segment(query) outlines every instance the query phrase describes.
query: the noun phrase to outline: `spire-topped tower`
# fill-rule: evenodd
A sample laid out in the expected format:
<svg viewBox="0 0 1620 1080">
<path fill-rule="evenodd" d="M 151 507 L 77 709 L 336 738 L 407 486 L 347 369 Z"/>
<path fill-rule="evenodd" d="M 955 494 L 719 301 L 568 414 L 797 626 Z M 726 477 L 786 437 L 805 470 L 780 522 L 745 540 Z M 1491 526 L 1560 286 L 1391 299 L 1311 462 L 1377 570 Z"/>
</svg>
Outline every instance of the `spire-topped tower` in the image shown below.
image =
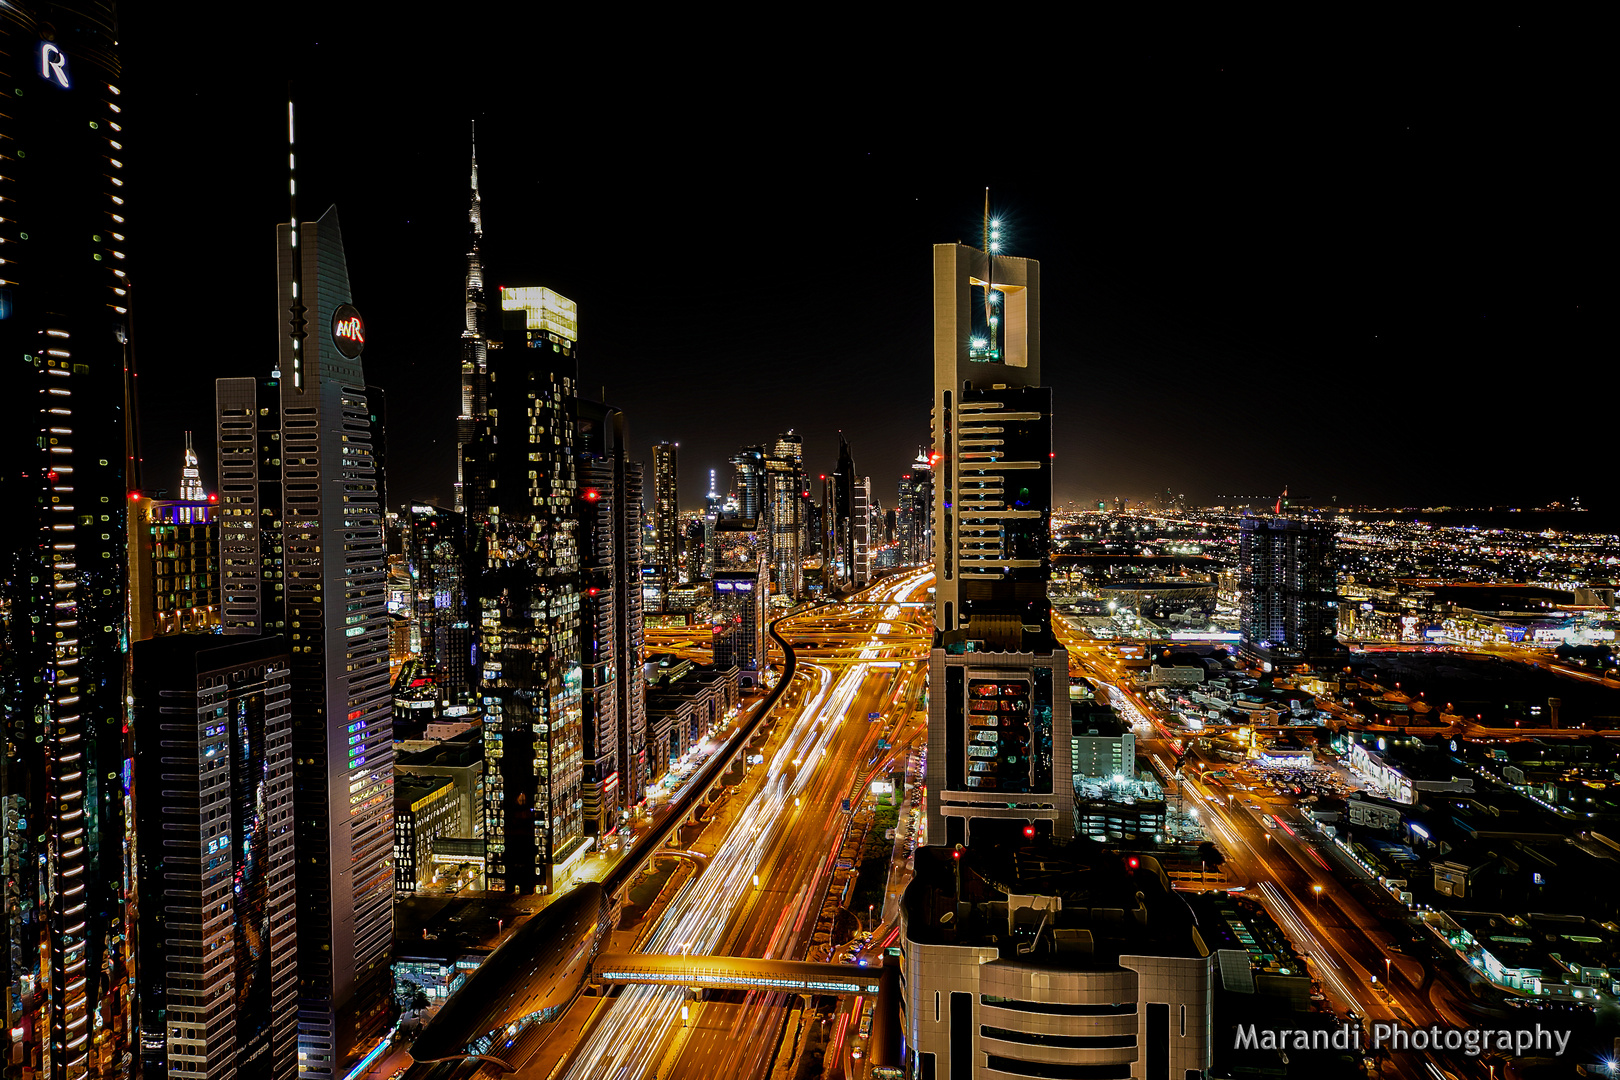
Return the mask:
<svg viewBox="0 0 1620 1080">
<path fill-rule="evenodd" d="M 185 442 L 180 499 L 186 501 L 202 502 L 207 500 L 200 479 L 197 455 L 192 444 L 192 432 L 188 430 L 185 434 Z"/>
<path fill-rule="evenodd" d="M 487 361 L 488 339 L 485 326 L 484 278 L 480 252 L 481 236 L 481 203 L 476 156 L 476 134 L 474 123 L 471 161 L 468 246 L 465 279 L 465 324 L 462 332 L 461 401 L 457 422 L 457 478 L 455 486 L 455 508 L 459 511 L 465 510 L 464 487 L 464 458 L 467 444 L 472 441 L 478 422 L 487 416 L 488 386 Z"/>
</svg>

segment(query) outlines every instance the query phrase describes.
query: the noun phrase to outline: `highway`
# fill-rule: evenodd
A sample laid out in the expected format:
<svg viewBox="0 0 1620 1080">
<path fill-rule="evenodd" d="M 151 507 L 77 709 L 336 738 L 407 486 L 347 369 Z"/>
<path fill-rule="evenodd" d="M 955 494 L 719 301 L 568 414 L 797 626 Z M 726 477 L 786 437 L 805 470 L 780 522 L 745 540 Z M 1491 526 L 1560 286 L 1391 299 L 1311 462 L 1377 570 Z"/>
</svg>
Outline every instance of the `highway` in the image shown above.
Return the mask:
<svg viewBox="0 0 1620 1080">
<path fill-rule="evenodd" d="M 1197 808 L 1198 819 L 1228 860 L 1222 868 L 1230 884 L 1261 902 L 1301 955 L 1341 1015 L 1355 1012 L 1367 1028 L 1376 1022 L 1471 1027 L 1479 1023 L 1459 1011 L 1449 979 L 1435 977 L 1419 963 L 1389 948 L 1393 934 L 1359 897 L 1386 911 L 1395 908 L 1376 883 L 1359 882 L 1323 838 L 1305 825 L 1293 806 L 1258 793 L 1205 786 L 1194 768 L 1187 768 L 1181 781 L 1181 795 Z M 1071 673 L 1115 687 L 1124 713 L 1138 731 L 1138 754 L 1174 766 L 1177 756 L 1162 719 L 1104 647 L 1086 639 L 1059 617 L 1053 627 L 1071 654 Z M 1429 1061 L 1457 1077 L 1486 1077 L 1486 1069 L 1479 1061 L 1456 1054 L 1410 1052 L 1392 1056 L 1389 1068 L 1409 1080 L 1434 1080 Z M 1269 813 L 1280 822 L 1276 829 L 1266 827 L 1263 819 Z M 1169 781 L 1165 789 L 1175 791 L 1176 781 Z"/>
<path fill-rule="evenodd" d="M 718 831 L 707 866 L 684 883 L 636 948 L 649 953 L 727 953 L 797 959 L 805 954 L 847 817 L 841 804 L 871 772 L 883 724 L 868 722 L 868 713 L 908 716 L 925 671 L 928 609 L 895 604 L 923 596 L 932 575 L 920 572 L 881 581 L 869 594 L 886 605 L 829 605 L 787 622 L 780 631 L 789 642 L 801 641 L 801 634 L 859 642 L 855 647 L 800 651 L 803 689 L 793 688 L 798 708 L 777 722 L 777 742 L 767 755 L 764 781 L 755 794 L 733 796 L 709 829 Z M 579 1080 L 664 1075 L 742 1077 L 768 1074 L 785 1011 L 781 1003 L 764 999 L 742 1003 L 696 1003 L 679 989 L 639 986 L 625 989 L 599 1013 L 562 1074 Z"/>
</svg>

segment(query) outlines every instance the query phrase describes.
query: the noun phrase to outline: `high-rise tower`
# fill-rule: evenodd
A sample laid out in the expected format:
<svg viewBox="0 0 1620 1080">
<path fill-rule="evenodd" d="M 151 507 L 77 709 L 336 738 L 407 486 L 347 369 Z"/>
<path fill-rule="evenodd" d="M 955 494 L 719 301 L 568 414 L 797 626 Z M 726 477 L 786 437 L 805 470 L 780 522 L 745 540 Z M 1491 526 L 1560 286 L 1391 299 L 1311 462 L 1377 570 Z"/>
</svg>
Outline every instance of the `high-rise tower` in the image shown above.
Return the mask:
<svg viewBox="0 0 1620 1080">
<path fill-rule="evenodd" d="M 0 118 L 0 414 L 0 495 L 9 516 L 0 549 L 0 824 L 0 967 L 10 1069 L 54 1080 L 129 1076 L 134 1043 L 133 756 L 128 724 L 127 617 L 129 493 L 142 487 L 133 448 L 127 321 L 130 286 L 125 217 L 126 152 L 119 55 L 112 3 L 22 3 L 0 4 L 0 49 L 10 86 Z"/>
<path fill-rule="evenodd" d="M 479 566 L 468 582 L 479 606 L 479 655 L 486 763 L 485 802 L 486 872 L 490 888 L 526 894 L 550 889 L 556 865 L 583 851 L 583 741 L 579 631 L 580 607 L 580 490 L 575 444 L 577 433 L 577 305 L 548 288 L 505 288 L 501 294 L 505 332 L 497 357 L 491 408 L 468 447 L 465 498 Z"/>
<path fill-rule="evenodd" d="M 1039 263 L 996 254 L 999 241 L 986 221 L 986 251 L 957 244 L 934 247 L 934 403 L 935 646 L 931 653 L 928 776 L 928 836 L 935 845 L 968 842 L 974 820 L 1016 819 L 1058 836 L 1072 835 L 1073 813 L 1067 655 L 1052 635 L 1048 597 L 1051 484 L 1051 390 L 1040 386 Z"/>
<path fill-rule="evenodd" d="M 289 660 L 283 638 L 177 634 L 135 643 L 134 713 L 138 740 L 137 786 L 153 796 L 139 801 L 139 877 L 144 912 L 139 936 L 143 1075 L 293 1079 L 297 1074 L 298 979 Z"/>
<path fill-rule="evenodd" d="M 181 484 L 179 500 L 191 502 L 204 502 L 207 498 L 201 482 L 197 455 L 192 444 L 192 433 L 186 430 Z"/>
<path fill-rule="evenodd" d="M 580 544 L 582 576 L 580 634 L 584 755 L 584 829 L 587 836 L 605 837 L 620 825 L 622 813 L 645 797 L 645 686 L 640 657 L 642 633 L 641 600 L 641 463 L 627 461 L 626 417 L 621 410 L 585 400 L 578 405 L 578 453 L 581 500 Z"/>
<path fill-rule="evenodd" d="M 803 466 L 803 438 L 791 430 L 779 436 L 771 453 L 765 456 L 765 518 L 760 528 L 769 538 L 768 567 L 775 592 L 786 597 L 797 597 L 803 589 L 803 562 L 806 546 L 805 528 L 807 484 Z"/>
<path fill-rule="evenodd" d="M 655 571 L 659 588 L 660 605 L 667 609 L 669 590 L 679 582 L 679 547 L 681 536 L 678 506 L 678 444 L 665 441 L 653 446 L 653 519 Z"/>
<path fill-rule="evenodd" d="M 366 328 L 351 299 L 342 237 L 335 208 L 317 220 L 277 226 L 280 303 L 290 316 L 280 340 L 280 462 L 286 637 L 290 655 L 299 914 L 299 1075 L 319 1078 L 341 1075 L 354 1050 L 379 1034 L 388 1004 L 393 895 L 392 730 L 385 553 L 370 413 L 361 363 Z"/>
<path fill-rule="evenodd" d="M 1243 517 L 1239 539 L 1239 573 L 1241 647 L 1244 654 L 1260 662 L 1290 664 L 1331 661 L 1345 651 L 1335 638 L 1337 628 L 1336 535 L 1330 522 L 1280 517 Z"/>
<path fill-rule="evenodd" d="M 486 305 L 480 249 L 481 239 L 481 199 L 479 191 L 475 141 L 472 154 L 468 231 L 468 247 L 464 280 L 465 294 L 465 317 L 462 335 L 460 411 L 457 418 L 457 470 L 455 510 L 465 511 L 463 463 L 466 445 L 473 439 L 478 422 L 487 415 L 488 387 Z"/>
</svg>

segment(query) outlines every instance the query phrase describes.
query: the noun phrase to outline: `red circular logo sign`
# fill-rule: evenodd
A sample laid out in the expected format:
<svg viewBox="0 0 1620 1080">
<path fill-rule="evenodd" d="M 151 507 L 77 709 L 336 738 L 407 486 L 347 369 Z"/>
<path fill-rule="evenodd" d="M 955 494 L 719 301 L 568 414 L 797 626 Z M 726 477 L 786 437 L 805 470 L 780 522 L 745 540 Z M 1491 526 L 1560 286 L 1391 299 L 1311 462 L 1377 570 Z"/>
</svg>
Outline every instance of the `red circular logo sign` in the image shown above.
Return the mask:
<svg viewBox="0 0 1620 1080">
<path fill-rule="evenodd" d="M 352 305 L 342 304 L 334 311 L 332 323 L 332 337 L 340 353 L 346 358 L 356 359 L 362 354 L 365 342 L 365 325 L 359 313 Z"/>
</svg>

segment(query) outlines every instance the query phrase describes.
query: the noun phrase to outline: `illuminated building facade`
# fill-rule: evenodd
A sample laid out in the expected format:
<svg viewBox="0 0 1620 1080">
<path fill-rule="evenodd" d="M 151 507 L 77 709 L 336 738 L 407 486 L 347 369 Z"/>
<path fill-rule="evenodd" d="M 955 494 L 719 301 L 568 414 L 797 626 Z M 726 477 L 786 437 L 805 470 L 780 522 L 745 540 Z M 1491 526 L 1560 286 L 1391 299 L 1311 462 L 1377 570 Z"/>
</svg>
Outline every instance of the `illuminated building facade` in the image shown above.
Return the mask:
<svg viewBox="0 0 1620 1080">
<path fill-rule="evenodd" d="M 216 424 L 219 477 L 219 506 L 221 602 L 220 624 L 226 634 L 282 634 L 286 629 L 285 559 L 283 533 L 281 411 L 280 377 L 216 379 Z"/>
<path fill-rule="evenodd" d="M 930 656 L 927 836 L 932 844 L 968 843 L 975 822 L 1025 821 L 1045 835 L 1072 835 L 1074 803 L 1067 654 L 1052 635 L 1048 597 L 1051 484 L 1051 390 L 1039 385 L 1039 264 L 955 244 L 934 247 L 934 434 L 935 644 Z"/>
<path fill-rule="evenodd" d="M 829 569 L 828 582 L 835 588 L 845 588 L 852 584 L 855 564 L 853 506 L 856 477 L 849 445 L 840 432 L 838 458 L 834 474 L 830 478 L 831 548 L 827 561 Z"/>
<path fill-rule="evenodd" d="M 652 525 L 654 540 L 654 565 L 661 606 L 673 586 L 679 583 L 679 547 L 681 535 L 678 504 L 678 443 L 661 442 L 652 447 L 653 467 L 653 506 Z"/>
<path fill-rule="evenodd" d="M 851 507 L 850 524 L 852 561 L 851 581 L 855 588 L 863 588 L 872 582 L 871 556 L 876 532 L 873 527 L 873 514 L 871 482 L 869 477 L 863 476 L 856 479 L 851 490 Z"/>
<path fill-rule="evenodd" d="M 642 800 L 646 782 L 646 692 L 640 659 L 642 642 L 641 549 L 642 465 L 626 460 L 626 421 L 622 410 L 583 400 L 578 405 L 579 482 L 582 488 L 580 538 L 582 586 L 580 632 L 584 774 L 584 829 L 587 836 L 605 837 L 618 827 L 625 812 Z"/>
<path fill-rule="evenodd" d="M 1241 521 L 1238 565 L 1240 630 L 1244 655 L 1266 663 L 1297 663 L 1330 660 L 1344 651 L 1336 640 L 1338 616 L 1336 535 L 1330 523 L 1278 517 L 1244 517 Z"/>
<path fill-rule="evenodd" d="M 933 462 L 928 451 L 922 450 L 910 471 L 900 477 L 896 530 L 901 552 L 901 562 L 910 565 L 926 565 L 933 561 L 932 528 L 933 484 Z"/>
<path fill-rule="evenodd" d="M 9 1071 L 57 1080 L 130 1076 L 135 1043 L 132 748 L 128 725 L 128 492 L 140 489 L 128 423 L 124 132 L 119 58 L 111 4 L 29 4 L 0 5 L 0 45 L 10 82 L 0 123 L 0 353 L 4 364 L 0 402 L 0 493 L 8 512 L 0 566 L 0 724 L 7 752 L 0 756 L 0 953 Z"/>
<path fill-rule="evenodd" d="M 405 553 L 410 583 L 407 617 L 414 623 L 422 667 L 432 680 L 439 702 L 456 705 L 472 703 L 476 691 L 470 676 L 473 660 L 473 613 L 465 581 L 469 551 L 466 516 L 449 509 L 413 503 L 406 508 L 403 523 Z"/>
<path fill-rule="evenodd" d="M 139 641 L 163 634 L 212 632 L 219 624 L 220 600 L 218 505 L 212 503 L 138 499 L 131 500 L 129 606 L 131 639 Z"/>
<path fill-rule="evenodd" d="M 803 462 L 803 438 L 791 430 L 779 437 L 771 453 L 764 458 L 765 480 L 765 529 L 769 537 L 769 569 L 771 585 L 776 594 L 795 599 L 803 593 L 803 562 L 806 552 L 806 515 L 808 488 Z"/>
<path fill-rule="evenodd" d="M 580 496 L 575 445 L 577 430 L 576 304 L 547 288 L 506 288 L 501 295 L 506 328 L 502 348 L 493 352 L 489 417 L 468 447 L 465 495 L 478 570 L 468 581 L 478 604 L 479 694 L 484 713 L 486 874 L 491 890 L 528 894 L 551 889 L 555 865 L 583 849 L 584 748 L 579 637 L 580 603 Z"/>
<path fill-rule="evenodd" d="M 396 776 L 394 818 L 395 841 L 394 856 L 394 885 L 397 892 L 413 892 L 430 884 L 435 871 L 432 857 L 433 841 L 439 837 L 459 837 L 467 834 L 455 781 L 446 777 L 429 777 L 402 773 Z"/>
<path fill-rule="evenodd" d="M 206 496 L 201 482 L 197 456 L 192 444 L 192 433 L 186 430 L 180 493 L 180 500 L 188 502 L 206 502 Z"/>
<path fill-rule="evenodd" d="M 684 544 L 682 556 L 685 572 L 685 580 L 688 584 L 703 581 L 707 577 L 706 569 L 707 555 L 709 548 L 709 535 L 712 531 L 712 524 L 706 522 L 703 515 L 694 515 L 687 520 L 684 526 Z"/>
<path fill-rule="evenodd" d="M 734 666 L 741 669 L 743 682 L 757 686 L 759 673 L 764 667 L 768 624 L 769 580 L 766 564 L 767 545 L 758 533 L 756 521 L 729 518 L 718 521 L 716 532 L 716 568 L 713 577 L 714 598 L 712 608 L 714 663 L 721 670 Z"/>
<path fill-rule="evenodd" d="M 299 911 L 299 1075 L 309 1077 L 342 1076 L 354 1055 L 368 1050 L 382 1032 L 389 1000 L 389 960 L 392 941 L 393 759 L 385 548 L 372 423 L 362 368 L 365 327 L 351 300 L 343 243 L 335 208 L 317 220 L 277 226 L 279 309 L 290 314 L 281 336 L 278 369 L 281 413 L 280 462 L 286 639 L 290 654 Z M 269 498 L 261 490 L 261 521 Z"/>
<path fill-rule="evenodd" d="M 744 448 L 729 461 L 734 467 L 736 507 L 735 516 L 747 519 L 758 520 L 764 511 L 765 487 L 765 452 L 763 446 L 750 446 Z"/>
<path fill-rule="evenodd" d="M 290 659 L 282 638 L 185 634 L 136 643 L 134 684 L 138 790 L 153 793 L 139 802 L 139 882 L 144 911 L 139 939 L 142 1076 L 264 1077 L 268 1080 L 293 1080 L 298 1067 L 298 894 L 295 887 Z"/>
<path fill-rule="evenodd" d="M 487 415 L 489 382 L 488 377 L 488 351 L 490 342 L 486 320 L 487 307 L 480 247 L 482 237 L 476 149 L 474 144 L 472 155 L 468 228 L 468 247 L 464 277 L 465 311 L 462 333 L 460 410 L 457 419 L 457 469 L 455 510 L 465 511 L 463 461 L 467 445 L 474 437 L 477 426 Z"/>
</svg>

